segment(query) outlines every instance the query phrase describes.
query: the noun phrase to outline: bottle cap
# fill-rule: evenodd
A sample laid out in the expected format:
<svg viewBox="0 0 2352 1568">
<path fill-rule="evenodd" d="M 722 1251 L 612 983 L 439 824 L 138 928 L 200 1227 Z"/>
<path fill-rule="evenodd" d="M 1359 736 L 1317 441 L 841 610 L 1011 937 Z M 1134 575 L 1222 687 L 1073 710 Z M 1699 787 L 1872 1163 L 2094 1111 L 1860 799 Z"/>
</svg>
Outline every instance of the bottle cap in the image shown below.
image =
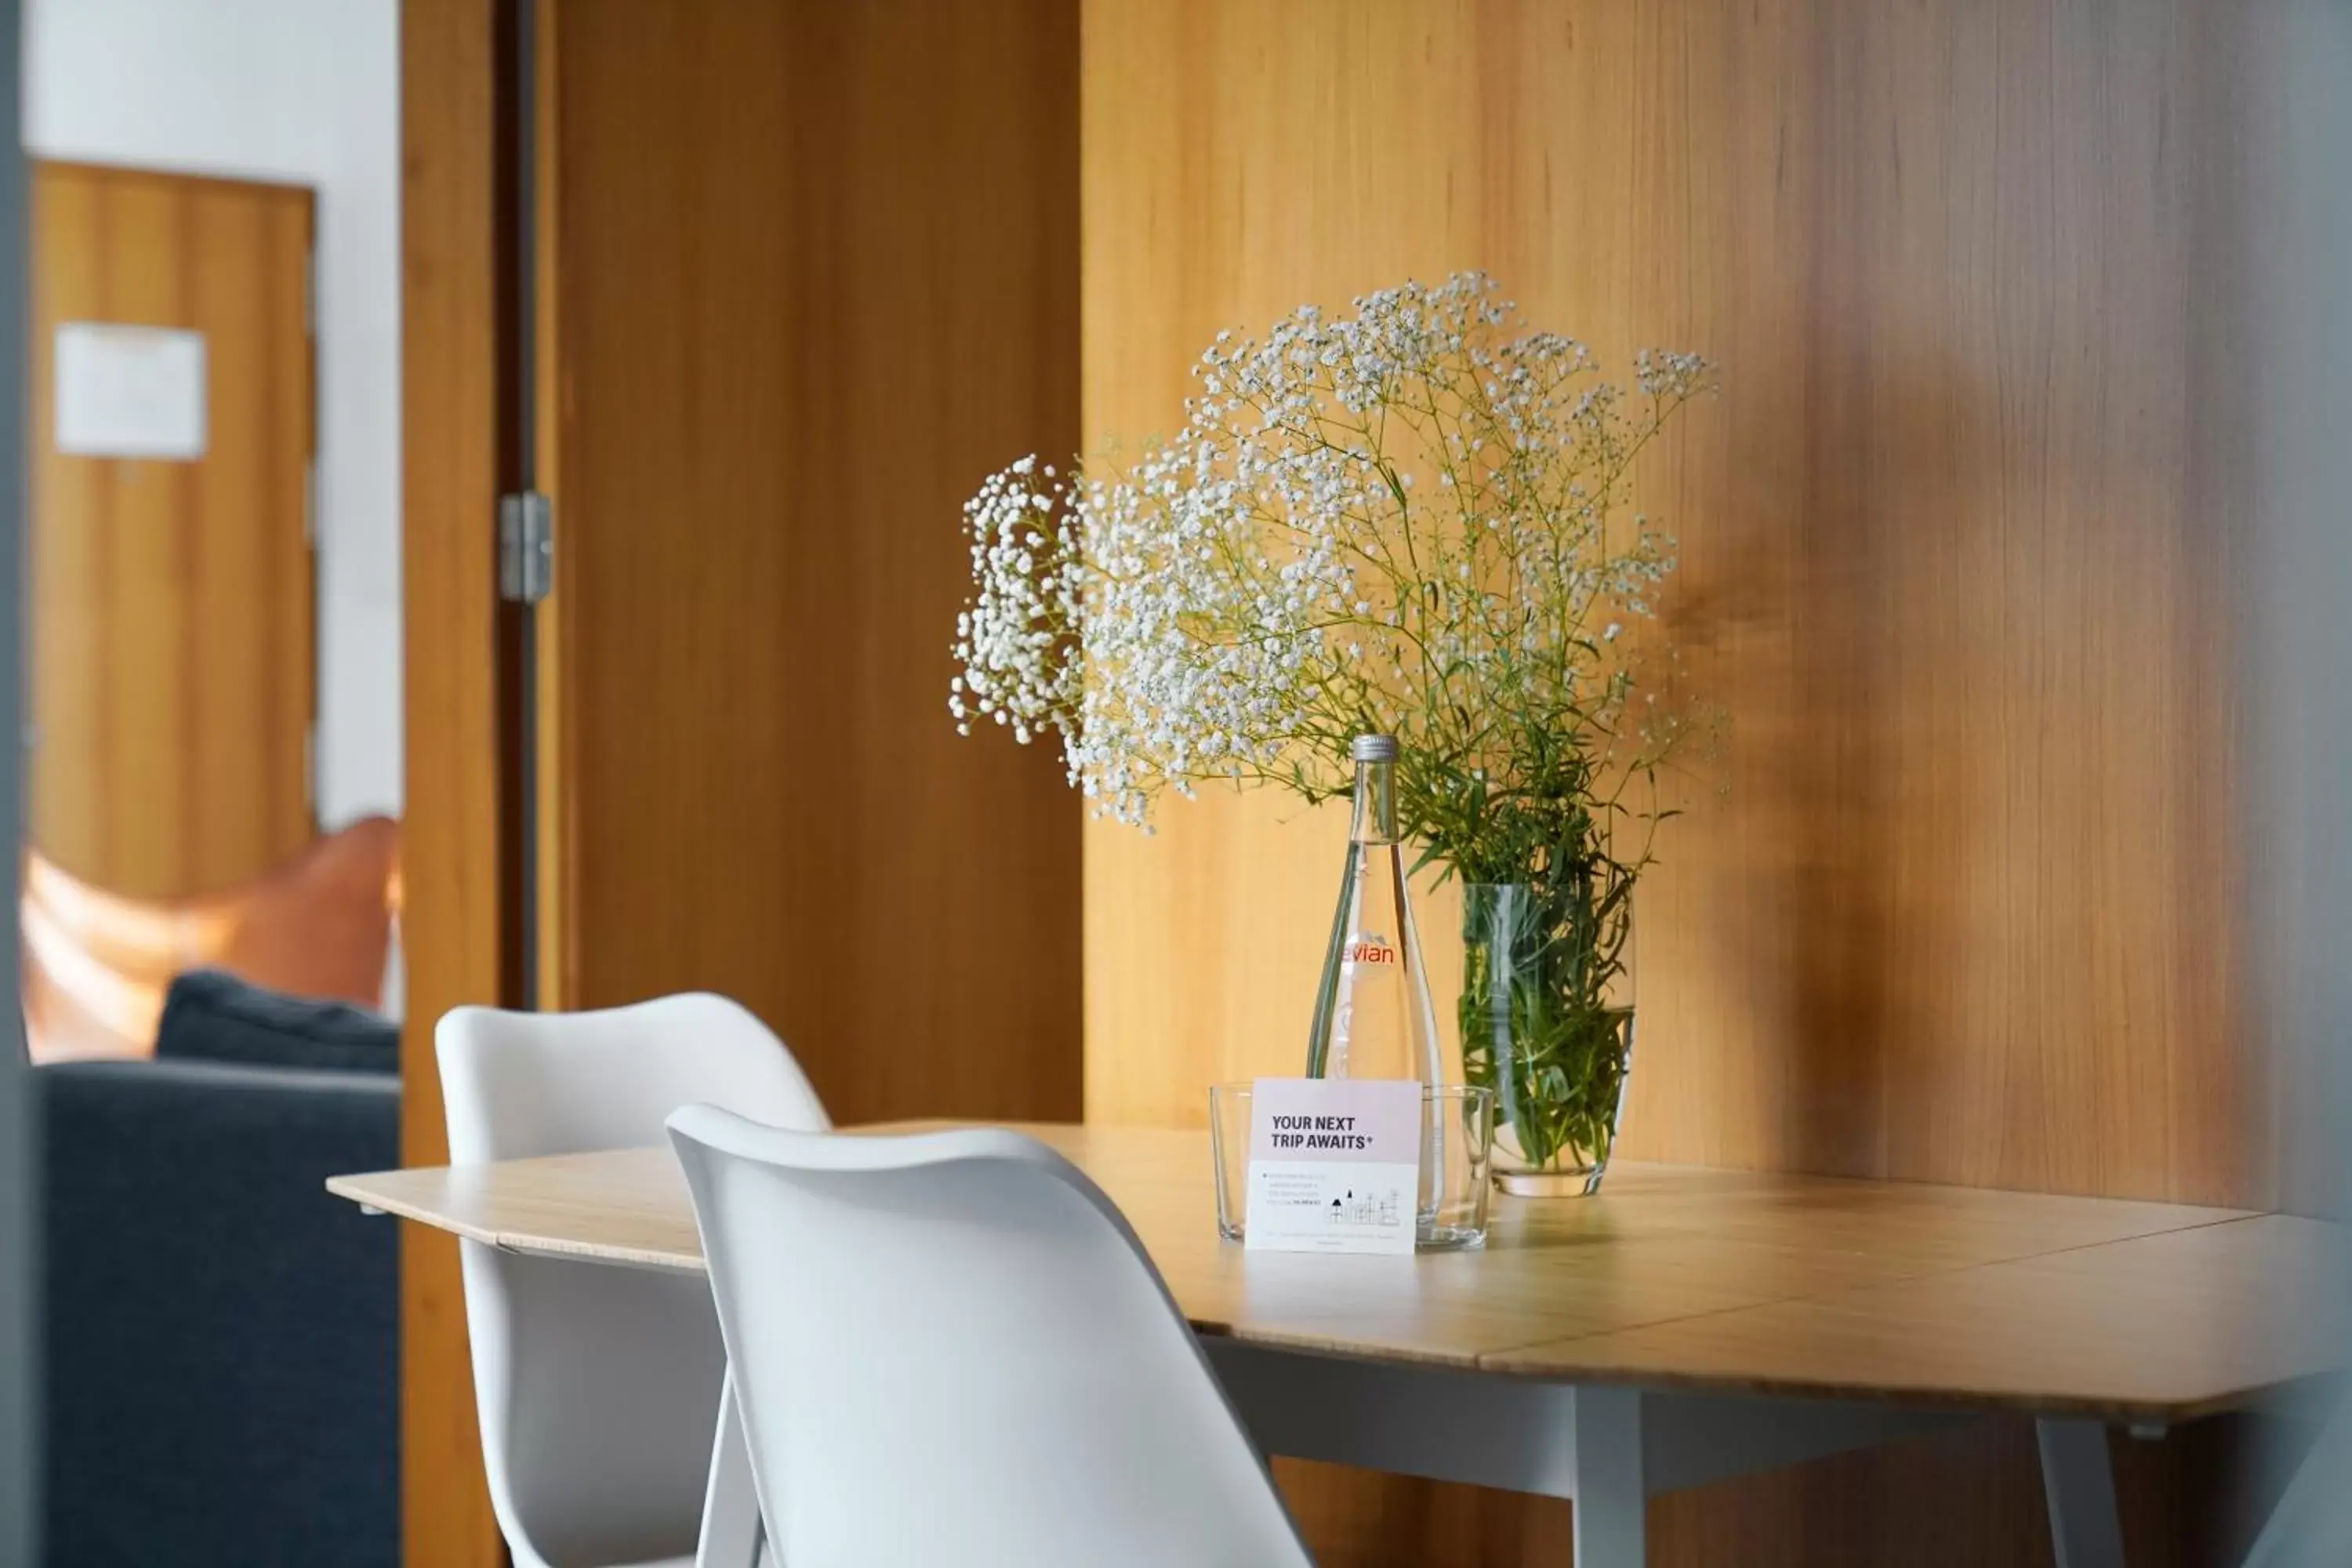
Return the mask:
<svg viewBox="0 0 2352 1568">
<path fill-rule="evenodd" d="M 1357 737 L 1352 743 L 1352 759 L 1357 762 L 1394 762 L 1398 760 L 1401 749 L 1397 738 L 1391 735 L 1369 734 Z"/>
</svg>

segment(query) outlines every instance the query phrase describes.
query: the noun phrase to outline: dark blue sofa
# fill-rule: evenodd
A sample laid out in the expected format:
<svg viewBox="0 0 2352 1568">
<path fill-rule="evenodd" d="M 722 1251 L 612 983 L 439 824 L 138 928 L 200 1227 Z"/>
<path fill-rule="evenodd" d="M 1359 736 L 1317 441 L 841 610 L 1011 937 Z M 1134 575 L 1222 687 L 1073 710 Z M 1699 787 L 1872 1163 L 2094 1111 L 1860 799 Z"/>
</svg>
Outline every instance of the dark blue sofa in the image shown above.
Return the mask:
<svg viewBox="0 0 2352 1568">
<path fill-rule="evenodd" d="M 272 996 L 221 974 L 194 974 L 174 983 L 152 1061 L 47 1064 L 37 1070 L 46 1165 L 46 1557 L 51 1568 L 397 1568 L 400 1555 L 397 1229 L 325 1193 L 328 1175 L 398 1164 L 397 1028 L 372 1013 Z"/>
</svg>

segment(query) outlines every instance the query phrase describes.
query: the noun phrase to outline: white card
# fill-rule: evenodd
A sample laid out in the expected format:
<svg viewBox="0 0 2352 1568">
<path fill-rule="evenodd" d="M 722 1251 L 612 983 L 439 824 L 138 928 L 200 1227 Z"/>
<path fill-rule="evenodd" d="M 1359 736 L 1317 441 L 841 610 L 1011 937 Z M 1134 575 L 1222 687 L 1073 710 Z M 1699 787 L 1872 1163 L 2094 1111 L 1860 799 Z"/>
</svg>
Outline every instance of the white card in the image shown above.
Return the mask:
<svg viewBox="0 0 2352 1568">
<path fill-rule="evenodd" d="M 1386 1079 L 1261 1079 L 1254 1083 L 1244 1239 L 1246 1249 L 1408 1255 L 1414 1250 L 1423 1113 L 1423 1086 L 1415 1081 Z"/>
<path fill-rule="evenodd" d="M 55 329 L 55 445 L 61 454 L 91 457 L 193 460 L 204 458 L 207 446 L 205 339 L 195 331 L 103 322 L 67 321 Z"/>
</svg>

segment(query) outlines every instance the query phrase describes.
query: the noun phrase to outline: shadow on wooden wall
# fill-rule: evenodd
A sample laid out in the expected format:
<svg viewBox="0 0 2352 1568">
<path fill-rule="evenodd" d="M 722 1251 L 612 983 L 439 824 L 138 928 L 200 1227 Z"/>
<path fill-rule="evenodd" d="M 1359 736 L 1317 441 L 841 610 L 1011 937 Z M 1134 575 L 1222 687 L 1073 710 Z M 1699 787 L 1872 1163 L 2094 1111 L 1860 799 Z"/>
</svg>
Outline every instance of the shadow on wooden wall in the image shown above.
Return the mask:
<svg viewBox="0 0 2352 1568">
<path fill-rule="evenodd" d="M 1622 376 L 1640 345 L 1700 349 L 1722 364 L 1725 395 L 1689 416 L 1646 460 L 1640 500 L 1683 541 L 1668 623 L 1731 721 L 1722 753 L 1678 785 L 1686 806 L 1640 898 L 1641 1039 L 1626 1136 L 1629 1155 L 2047 1190 L 2263 1205 L 2276 1193 L 2267 1073 L 2242 1020 L 2231 570 L 2252 512 L 2242 359 L 2247 14 L 2220 0 L 1953 0 L 1864 8 L 1820 1 L 1102 4 L 1087 6 L 1084 73 L 1086 450 L 1134 442 L 1177 421 L 1190 363 L 1220 327 L 1260 328 L 1296 306 L 1472 267 L 1496 274 L 1536 324 L 1580 335 Z M 1338 835 L 1283 801 L 1216 797 L 1169 810 L 1156 839 L 1097 824 L 1087 835 L 1087 1110 L 1096 1120 L 1198 1123 L 1207 1081 L 1297 1068 Z M 1661 1501 L 1653 1561 L 1688 1563 L 2046 1562 L 2030 1441 L 1994 1427 Z M 1562 1561 L 1565 1508 L 1286 1465 L 1291 1492 L 1329 1563 Z M 2124 1472 L 2134 1546 L 2157 1562 L 2203 1560 L 2175 1500 L 2227 1468 L 2225 1434 L 2198 1434 L 2135 1454 Z M 1425 917 L 1441 983 L 1452 910 L 1440 895 Z"/>
</svg>

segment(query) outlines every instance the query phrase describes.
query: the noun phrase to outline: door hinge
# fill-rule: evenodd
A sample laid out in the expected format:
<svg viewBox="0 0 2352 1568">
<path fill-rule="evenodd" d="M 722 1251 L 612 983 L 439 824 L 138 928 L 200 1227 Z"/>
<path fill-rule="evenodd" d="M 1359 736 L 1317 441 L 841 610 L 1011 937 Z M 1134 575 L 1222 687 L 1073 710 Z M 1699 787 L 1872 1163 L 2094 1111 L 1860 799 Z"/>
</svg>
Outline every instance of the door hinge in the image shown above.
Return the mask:
<svg viewBox="0 0 2352 1568">
<path fill-rule="evenodd" d="M 525 491 L 501 497 L 499 512 L 499 590 L 502 600 L 533 605 L 546 598 L 552 587 L 552 510 L 551 498 L 538 491 Z"/>
</svg>

